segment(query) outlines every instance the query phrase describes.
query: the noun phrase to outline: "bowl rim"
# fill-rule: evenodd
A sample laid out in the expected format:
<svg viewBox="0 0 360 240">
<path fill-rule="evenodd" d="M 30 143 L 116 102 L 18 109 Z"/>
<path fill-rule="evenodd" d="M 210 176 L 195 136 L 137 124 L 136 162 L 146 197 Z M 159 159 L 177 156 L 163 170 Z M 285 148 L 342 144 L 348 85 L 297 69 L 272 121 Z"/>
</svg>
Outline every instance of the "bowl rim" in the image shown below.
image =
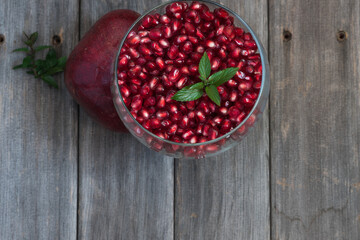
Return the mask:
<svg viewBox="0 0 360 240">
<path fill-rule="evenodd" d="M 267 55 L 265 50 L 263 46 L 255 33 L 249 25 L 235 12 L 229 8 L 219 3 L 209 0 L 195 0 L 199 2 L 211 4 L 224 9 L 238 19 L 241 23 L 252 36 L 258 47 L 258 51 L 260 55 L 261 59 L 262 67 L 262 82 L 258 97 L 253 107 L 244 120 L 233 129 L 227 133 L 219 137 L 209 141 L 198 143 L 180 143 L 168 140 L 160 137 L 143 127 L 133 116 L 125 104 L 122 96 L 120 90 L 118 82 L 117 74 L 118 64 L 120 53 L 124 43 L 128 35 L 139 22 L 146 16 L 157 9 L 165 6 L 172 3 L 182 1 L 169 1 L 159 4 L 147 11 L 137 18 L 135 22 L 131 25 L 129 29 L 124 36 L 119 46 L 118 52 L 116 56 L 114 68 L 114 79 L 116 79 L 115 83 L 117 90 L 117 94 L 119 95 L 121 102 L 127 113 L 135 123 L 139 127 L 145 132 L 154 138 L 160 141 L 175 145 L 186 147 L 192 147 L 206 145 L 210 144 L 215 143 L 223 139 L 228 138 L 245 124 L 252 115 L 257 108 L 264 94 L 268 94 L 264 90 L 267 81 L 271 81 L 268 77 L 269 71 Z M 118 114 L 121 119 L 120 113 L 114 98 L 114 104 Z M 125 127 L 132 133 L 132 128 L 130 130 L 124 122 Z M 183 2 L 194 2 L 191 0 L 186 0 Z"/>
</svg>

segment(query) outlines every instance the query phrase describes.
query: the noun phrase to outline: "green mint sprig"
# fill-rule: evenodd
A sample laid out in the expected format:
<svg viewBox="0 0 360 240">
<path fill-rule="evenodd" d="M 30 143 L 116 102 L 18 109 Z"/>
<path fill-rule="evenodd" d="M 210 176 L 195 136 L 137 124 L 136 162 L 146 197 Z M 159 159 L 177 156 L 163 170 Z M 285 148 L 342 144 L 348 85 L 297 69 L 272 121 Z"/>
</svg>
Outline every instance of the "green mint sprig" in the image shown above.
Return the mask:
<svg viewBox="0 0 360 240">
<path fill-rule="evenodd" d="M 203 81 L 184 87 L 175 94 L 171 99 L 178 101 L 191 101 L 196 100 L 203 96 L 205 87 L 205 92 L 208 97 L 216 104 L 220 107 L 221 99 L 217 87 L 225 83 L 231 79 L 235 75 L 239 68 L 227 68 L 223 70 L 219 71 L 215 73 L 210 76 L 211 70 L 211 64 L 208 56 L 206 52 L 205 52 L 200 61 L 199 65 L 199 69 L 200 79 Z"/>
<path fill-rule="evenodd" d="M 13 52 L 25 52 L 27 56 L 23 59 L 22 64 L 17 65 L 13 67 L 14 70 L 22 68 L 24 69 L 28 69 L 27 73 L 32 75 L 36 78 L 41 79 L 45 82 L 54 87 L 58 89 L 58 85 L 53 76 L 55 74 L 64 71 L 67 58 L 63 57 L 57 58 L 55 50 L 50 46 L 45 45 L 34 47 L 34 45 L 38 37 L 38 32 L 34 32 L 29 36 L 24 32 L 26 39 L 24 43 L 26 47 L 14 49 Z M 40 51 L 45 49 L 49 49 L 45 59 L 35 59 L 35 54 Z"/>
</svg>

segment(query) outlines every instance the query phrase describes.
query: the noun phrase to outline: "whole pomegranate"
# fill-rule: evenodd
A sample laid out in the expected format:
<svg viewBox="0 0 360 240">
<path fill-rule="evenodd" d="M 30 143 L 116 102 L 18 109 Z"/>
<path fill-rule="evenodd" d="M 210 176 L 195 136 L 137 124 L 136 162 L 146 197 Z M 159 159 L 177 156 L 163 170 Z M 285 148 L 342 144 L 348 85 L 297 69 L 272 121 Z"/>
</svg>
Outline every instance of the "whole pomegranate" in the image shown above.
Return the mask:
<svg viewBox="0 0 360 240">
<path fill-rule="evenodd" d="M 71 53 L 66 64 L 65 77 L 65 83 L 69 91 L 75 100 L 85 109 L 87 113 L 104 126 L 114 131 L 126 131 L 126 129 L 118 116 L 112 100 L 110 89 L 110 82 L 113 76 L 113 65 L 120 42 L 132 24 L 140 15 L 132 10 L 125 10 L 121 9 L 112 11 L 100 18 L 85 35 Z"/>
</svg>

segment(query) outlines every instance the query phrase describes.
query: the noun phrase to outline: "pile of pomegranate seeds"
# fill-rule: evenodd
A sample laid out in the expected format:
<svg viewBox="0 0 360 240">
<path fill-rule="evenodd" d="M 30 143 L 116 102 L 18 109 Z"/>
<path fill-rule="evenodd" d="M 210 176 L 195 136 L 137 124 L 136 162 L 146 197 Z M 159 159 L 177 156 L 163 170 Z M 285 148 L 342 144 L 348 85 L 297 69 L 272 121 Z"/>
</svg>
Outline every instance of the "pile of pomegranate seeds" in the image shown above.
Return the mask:
<svg viewBox="0 0 360 240">
<path fill-rule="evenodd" d="M 118 80 L 121 94 L 126 105 L 135 119 L 145 128 L 162 138 L 181 143 L 196 143 L 209 141 L 219 137 L 230 131 L 243 121 L 254 106 L 261 86 L 262 72 L 261 58 L 257 51 L 257 46 L 251 35 L 233 24 L 234 18 L 221 8 L 210 11 L 207 6 L 198 2 L 193 2 L 189 5 L 185 2 L 173 2 L 166 7 L 166 14 L 161 15 L 157 13 L 145 16 L 141 24 L 136 31 L 130 32 L 121 50 L 118 63 Z M 217 106 L 205 95 L 198 100 L 186 102 L 180 102 L 170 99 L 176 92 L 185 86 L 200 82 L 198 70 L 199 62 L 205 50 L 208 54 L 211 64 L 212 73 L 231 67 L 236 67 L 240 69 L 233 78 L 224 84 L 218 87 L 221 99 L 221 107 Z"/>
</svg>

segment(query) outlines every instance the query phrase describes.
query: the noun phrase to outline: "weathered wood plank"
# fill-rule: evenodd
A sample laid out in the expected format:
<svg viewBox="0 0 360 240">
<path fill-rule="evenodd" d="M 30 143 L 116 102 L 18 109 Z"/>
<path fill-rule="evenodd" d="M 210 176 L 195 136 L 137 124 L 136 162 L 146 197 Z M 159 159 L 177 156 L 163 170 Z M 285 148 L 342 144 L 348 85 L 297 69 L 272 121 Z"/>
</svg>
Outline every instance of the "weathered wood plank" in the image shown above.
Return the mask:
<svg viewBox="0 0 360 240">
<path fill-rule="evenodd" d="M 272 239 L 360 239 L 360 168 L 359 164 L 360 134 L 360 56 L 360 8 L 359 1 L 294 1 L 278 1 L 270 0 L 270 54 L 272 67 L 271 106 L 272 211 Z M 347 31 L 348 39 L 341 42 L 337 40 L 336 35 L 339 30 Z M 284 40 L 283 31 L 289 31 L 292 35 L 292 40 L 289 36 Z"/>
<path fill-rule="evenodd" d="M 60 90 L 50 88 L 47 84 L 28 75 L 22 70 L 15 70 L 10 69 L 16 64 L 21 63 L 24 53 L 11 53 L 14 48 L 22 47 L 22 31 L 29 32 L 39 31 L 38 44 L 51 44 L 53 35 L 57 34 L 63 39 L 63 44 L 57 47 L 57 52 L 67 56 L 76 43 L 78 34 L 78 1 L 61 1 L 49 0 L 45 2 L 4 0 L 0 2 L 0 34 L 5 35 L 5 42 L 0 45 L 0 172 L 0 239 L 76 239 L 77 178 L 77 124 L 78 114 L 77 107 L 65 89 L 62 75 L 58 75 L 55 79 L 59 82 Z"/>
<path fill-rule="evenodd" d="M 145 147 L 128 134 L 120 134 L 112 133 L 91 120 L 85 113 L 81 111 L 80 120 L 80 155 L 79 230 L 78 239 L 168 239 L 173 239 L 173 196 L 174 172 L 173 159 L 160 155 Z M 81 33 L 84 34 L 97 19 L 107 12 L 119 8 L 129 8 L 141 12 L 150 6 L 141 1 L 84 1 L 81 5 Z M 155 0 L 151 5 L 157 4 Z"/>
<path fill-rule="evenodd" d="M 218 239 L 270 239 L 269 206 L 269 168 L 268 161 L 269 151 L 268 112 L 266 111 L 262 119 L 257 126 L 239 146 L 217 157 L 193 161 L 185 160 L 176 160 L 175 171 L 176 190 L 175 239 Z M 268 42 L 267 11 L 267 1 L 262 0 L 252 1 L 232 1 L 228 0 L 221 3 L 240 13 L 239 14 L 254 28 L 266 48 Z"/>
</svg>

